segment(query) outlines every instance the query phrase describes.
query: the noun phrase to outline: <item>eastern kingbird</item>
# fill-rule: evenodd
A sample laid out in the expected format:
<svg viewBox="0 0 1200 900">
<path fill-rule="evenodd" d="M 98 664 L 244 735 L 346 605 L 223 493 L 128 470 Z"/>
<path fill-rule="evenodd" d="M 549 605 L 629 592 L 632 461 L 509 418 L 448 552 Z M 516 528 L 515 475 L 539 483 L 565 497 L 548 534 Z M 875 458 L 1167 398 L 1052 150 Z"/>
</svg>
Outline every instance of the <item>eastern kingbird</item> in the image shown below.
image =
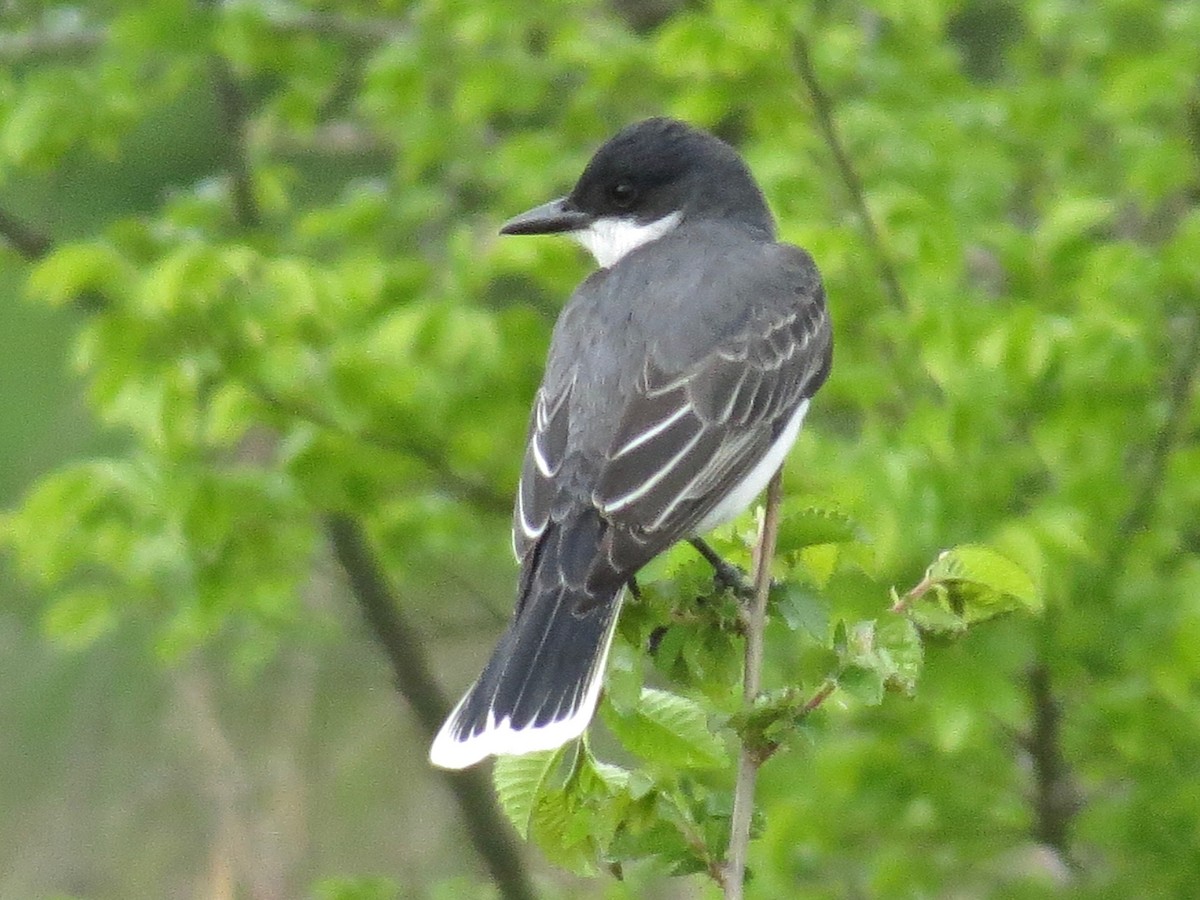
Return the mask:
<svg viewBox="0 0 1200 900">
<path fill-rule="evenodd" d="M 601 267 L 579 286 L 555 324 L 543 380 L 535 399 L 516 500 L 512 539 L 520 570 L 515 613 L 484 671 L 451 713 L 432 745 L 429 758 L 437 767 L 464 768 L 492 754 L 518 754 L 557 747 L 581 734 L 593 716 L 625 586 L 644 564 L 682 538 L 699 535 L 736 517 L 762 491 L 795 441 L 811 398 L 826 379 L 831 364 L 832 338 L 821 279 L 808 252 L 776 241 L 774 221 L 748 168 L 732 147 L 707 133 L 672 119 L 655 118 L 626 127 L 596 151 L 570 194 L 505 222 L 501 234 L 570 234 L 588 249 Z"/>
</svg>

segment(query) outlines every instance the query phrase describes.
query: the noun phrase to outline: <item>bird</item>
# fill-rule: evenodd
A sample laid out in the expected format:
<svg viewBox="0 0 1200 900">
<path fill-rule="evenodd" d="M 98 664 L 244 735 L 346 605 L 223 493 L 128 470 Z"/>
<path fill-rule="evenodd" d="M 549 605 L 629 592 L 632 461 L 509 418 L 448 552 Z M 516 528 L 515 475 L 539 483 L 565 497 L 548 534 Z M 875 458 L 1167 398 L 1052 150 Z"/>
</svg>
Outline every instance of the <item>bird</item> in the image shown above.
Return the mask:
<svg viewBox="0 0 1200 900">
<path fill-rule="evenodd" d="M 776 239 L 775 221 L 748 166 L 732 146 L 699 127 L 660 116 L 626 126 L 598 148 L 569 193 L 504 222 L 501 235 L 570 235 L 591 253 L 598 266 L 576 289 L 554 325 L 542 382 L 536 392 L 514 506 L 511 542 L 520 567 L 514 613 L 478 679 L 452 710 L 430 747 L 430 763 L 446 769 L 464 769 L 489 757 L 554 749 L 581 735 L 594 715 L 618 616 L 627 587 L 641 567 L 681 539 L 697 537 L 736 518 L 764 490 L 795 441 L 811 400 L 830 374 L 833 339 L 822 280 L 810 253 Z"/>
</svg>

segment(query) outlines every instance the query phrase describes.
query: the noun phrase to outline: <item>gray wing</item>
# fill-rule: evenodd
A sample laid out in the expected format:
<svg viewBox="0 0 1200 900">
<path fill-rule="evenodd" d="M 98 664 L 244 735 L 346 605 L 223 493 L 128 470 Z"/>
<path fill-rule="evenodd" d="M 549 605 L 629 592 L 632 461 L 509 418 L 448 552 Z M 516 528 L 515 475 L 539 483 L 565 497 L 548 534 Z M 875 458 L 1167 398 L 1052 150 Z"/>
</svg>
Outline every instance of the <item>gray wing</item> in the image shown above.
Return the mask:
<svg viewBox="0 0 1200 900">
<path fill-rule="evenodd" d="M 806 274 L 781 293 L 777 282 L 748 304 L 748 313 L 738 327 L 681 365 L 668 366 L 649 353 L 590 485 L 592 503 L 611 526 L 605 545 L 611 566 L 630 571 L 690 531 L 763 457 L 802 402 L 816 392 L 829 372 L 832 339 L 822 287 L 806 255 L 793 250 Z M 558 483 L 568 451 L 574 377 L 562 377 L 550 388 L 544 383 L 535 402 L 514 515 L 513 546 L 520 560 L 544 533 L 562 486 Z"/>
<path fill-rule="evenodd" d="M 642 556 L 648 543 L 660 548 L 687 534 L 761 461 L 804 400 L 812 396 L 827 376 L 831 359 L 831 329 L 818 284 L 813 295 L 799 298 L 789 310 L 761 310 L 737 333 L 683 373 L 669 373 L 648 361 L 638 392 L 625 413 L 591 499 L 609 521 L 618 526 L 609 554 L 617 568 Z"/>
</svg>

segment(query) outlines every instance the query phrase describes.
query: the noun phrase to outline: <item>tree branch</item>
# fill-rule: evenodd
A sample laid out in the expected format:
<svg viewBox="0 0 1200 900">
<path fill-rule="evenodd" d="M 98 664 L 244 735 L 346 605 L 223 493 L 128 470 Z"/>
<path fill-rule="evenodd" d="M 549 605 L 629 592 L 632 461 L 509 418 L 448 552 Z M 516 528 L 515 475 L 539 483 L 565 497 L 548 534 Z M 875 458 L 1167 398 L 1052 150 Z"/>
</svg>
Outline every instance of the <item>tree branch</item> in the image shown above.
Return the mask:
<svg viewBox="0 0 1200 900">
<path fill-rule="evenodd" d="M 385 654 L 395 676 L 397 688 L 410 705 L 423 732 L 431 742 L 451 708 L 432 673 L 420 634 L 405 618 L 359 522 L 347 515 L 333 514 L 326 518 L 326 529 L 335 555 L 346 573 L 350 589 L 376 641 Z M 477 768 L 456 772 L 446 771 L 441 773 L 454 795 L 473 846 L 485 862 L 502 897 L 508 900 L 534 900 L 535 894 L 509 826 L 497 808 L 488 781 Z"/>
<path fill-rule="evenodd" d="M 1035 783 L 1033 836 L 1042 844 L 1053 849 L 1065 864 L 1070 865 L 1070 828 L 1079 805 L 1070 770 L 1061 747 L 1061 710 L 1052 688 L 1048 666 L 1038 663 L 1029 673 L 1029 690 L 1033 719 L 1030 732 L 1023 741 L 1032 759 Z"/>
<path fill-rule="evenodd" d="M 779 509 L 782 492 L 782 470 L 773 476 L 767 490 L 766 507 L 754 556 L 754 597 L 750 612 L 746 635 L 746 650 L 743 697 L 746 708 L 752 707 L 760 692 L 767 600 L 771 583 L 770 566 L 774 555 L 779 523 Z M 740 753 L 731 820 L 731 830 L 723 882 L 725 900 L 742 900 L 757 773 L 763 760 L 744 740 Z"/>
<path fill-rule="evenodd" d="M 209 65 L 219 124 L 226 141 L 226 160 L 231 180 L 234 218 L 240 227 L 248 229 L 257 228 L 262 220 L 254 194 L 252 177 L 248 159 L 246 131 L 247 105 L 245 96 L 227 62 L 219 56 L 213 56 Z"/>
<path fill-rule="evenodd" d="M 875 256 L 879 274 L 892 305 L 899 310 L 906 310 L 909 305 L 893 262 L 867 204 L 864 185 L 852 163 L 837 128 L 832 101 L 821 85 L 813 66 L 808 44 L 804 36 L 798 33 L 793 38 L 793 56 L 798 73 L 804 85 L 814 110 L 821 133 L 834 159 L 843 183 L 850 195 Z"/>
<path fill-rule="evenodd" d="M 1154 436 L 1140 484 L 1128 511 L 1119 524 L 1107 568 L 1109 575 L 1115 573 L 1121 566 L 1130 548 L 1133 537 L 1147 526 L 1163 484 L 1170 455 L 1177 443 L 1189 409 L 1191 396 L 1200 366 L 1200 316 L 1193 314 L 1186 319 L 1185 329 L 1177 362 L 1167 384 L 1167 410 L 1162 424 Z"/>
</svg>

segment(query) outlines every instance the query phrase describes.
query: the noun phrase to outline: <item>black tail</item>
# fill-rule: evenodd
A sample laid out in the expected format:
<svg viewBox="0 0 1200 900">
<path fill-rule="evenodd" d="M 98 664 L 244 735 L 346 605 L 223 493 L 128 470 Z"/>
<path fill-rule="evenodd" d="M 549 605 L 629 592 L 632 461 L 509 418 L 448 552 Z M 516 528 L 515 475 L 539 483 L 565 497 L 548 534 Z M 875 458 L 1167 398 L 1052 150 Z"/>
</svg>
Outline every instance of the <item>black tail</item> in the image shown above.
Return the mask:
<svg viewBox="0 0 1200 900">
<path fill-rule="evenodd" d="M 603 549 L 605 526 L 593 509 L 564 523 L 550 523 L 524 563 L 516 612 L 480 677 L 453 710 L 434 741 L 429 755 L 432 763 L 443 768 L 465 768 L 492 754 L 510 755 L 554 748 L 582 734 L 594 714 L 626 578 L 611 569 Z"/>
</svg>

